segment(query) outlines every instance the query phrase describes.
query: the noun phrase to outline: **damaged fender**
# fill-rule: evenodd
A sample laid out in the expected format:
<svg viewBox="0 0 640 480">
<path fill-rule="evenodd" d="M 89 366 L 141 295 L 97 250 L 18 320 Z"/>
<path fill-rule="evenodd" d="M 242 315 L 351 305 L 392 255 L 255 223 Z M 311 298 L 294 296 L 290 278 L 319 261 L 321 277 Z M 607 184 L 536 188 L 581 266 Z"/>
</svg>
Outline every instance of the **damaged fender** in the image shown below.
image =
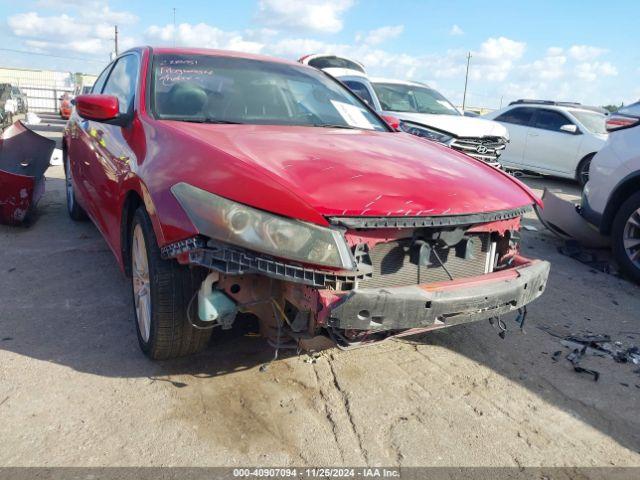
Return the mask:
<svg viewBox="0 0 640 480">
<path fill-rule="evenodd" d="M 48 167 L 51 156 L 55 146 L 55 141 L 46 138 L 30 130 L 21 122 L 17 121 L 5 130 L 0 137 L 0 224 L 17 225 L 23 222 L 33 210 L 44 193 L 44 173 Z"/>
</svg>

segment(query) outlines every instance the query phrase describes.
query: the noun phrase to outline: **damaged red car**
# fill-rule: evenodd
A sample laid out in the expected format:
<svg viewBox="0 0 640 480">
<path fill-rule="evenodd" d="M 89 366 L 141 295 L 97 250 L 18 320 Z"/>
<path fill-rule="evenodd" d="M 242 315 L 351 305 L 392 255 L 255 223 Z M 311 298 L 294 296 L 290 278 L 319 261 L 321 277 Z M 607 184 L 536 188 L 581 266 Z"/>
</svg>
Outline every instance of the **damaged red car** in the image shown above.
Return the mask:
<svg viewBox="0 0 640 480">
<path fill-rule="evenodd" d="M 126 51 L 101 73 L 90 94 L 79 96 L 63 137 L 68 209 L 72 219 L 92 218 L 130 280 L 139 345 L 150 358 L 163 359 L 194 353 L 204 347 L 215 327 L 225 329 L 253 314 L 259 320 L 261 332 L 274 345 L 311 346 L 328 342 L 347 348 L 391 337 L 491 318 L 519 310 L 543 293 L 549 272 L 549 263 L 519 256 L 520 218 L 540 202 L 526 186 L 495 168 L 439 144 L 397 131 L 336 80 L 311 67 L 267 57 L 221 51 L 146 47 Z"/>
</svg>

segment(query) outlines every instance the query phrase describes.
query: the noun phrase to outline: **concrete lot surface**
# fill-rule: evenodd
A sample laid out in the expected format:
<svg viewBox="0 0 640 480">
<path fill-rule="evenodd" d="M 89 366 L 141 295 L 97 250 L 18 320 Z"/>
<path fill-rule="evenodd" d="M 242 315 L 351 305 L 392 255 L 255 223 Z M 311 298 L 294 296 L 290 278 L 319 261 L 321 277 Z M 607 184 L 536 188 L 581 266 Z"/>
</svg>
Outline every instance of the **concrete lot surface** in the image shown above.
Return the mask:
<svg viewBox="0 0 640 480">
<path fill-rule="evenodd" d="M 487 321 L 347 352 L 328 350 L 315 359 L 306 355 L 285 357 L 260 370 L 274 353 L 260 337 L 238 334 L 213 341 L 207 351 L 195 357 L 157 364 L 145 359 L 136 342 L 129 285 L 93 224 L 72 222 L 65 211 L 62 167 L 53 167 L 48 170 L 47 192 L 39 208 L 39 219 L 29 228 L 0 227 L 0 466 L 134 466 L 305 465 L 498 466 L 579 466 L 640 465 L 640 380 L 634 364 L 618 364 L 607 358 L 588 357 L 582 364 L 602 373 L 599 380 L 574 372 L 556 335 L 575 333 L 605 333 L 627 344 L 640 344 L 640 288 L 614 276 L 598 272 L 557 252 L 559 241 L 546 232 L 523 231 L 524 254 L 553 262 L 547 293 L 531 305 L 524 335 L 510 317 L 506 323 L 512 331 L 502 340 Z M 568 197 L 577 198 L 576 187 L 562 181 L 536 180 L 528 182 L 537 188 L 546 185 Z M 533 216 L 525 223 L 542 228 Z"/>
</svg>

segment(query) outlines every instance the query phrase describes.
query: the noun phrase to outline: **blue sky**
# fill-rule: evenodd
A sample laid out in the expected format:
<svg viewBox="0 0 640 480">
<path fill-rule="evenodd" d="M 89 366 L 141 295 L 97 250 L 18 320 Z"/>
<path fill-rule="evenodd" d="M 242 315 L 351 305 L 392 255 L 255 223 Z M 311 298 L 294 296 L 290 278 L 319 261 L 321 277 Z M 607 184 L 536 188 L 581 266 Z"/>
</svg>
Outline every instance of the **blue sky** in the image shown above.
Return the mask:
<svg viewBox="0 0 640 480">
<path fill-rule="evenodd" d="M 637 101 L 640 97 L 640 33 L 636 27 L 640 12 L 638 0 L 594 1 L 541 1 L 323 0 L 237 0 L 233 1 L 97 0 L 28 0 L 20 2 L 0 0 L 0 65 L 97 73 L 106 63 L 113 47 L 112 36 L 113 24 L 118 23 L 123 48 L 139 44 L 168 45 L 174 44 L 250 51 L 293 59 L 308 53 L 339 53 L 362 61 L 372 75 L 412 79 L 430 83 L 456 103 L 461 102 L 464 83 L 465 55 L 472 52 L 468 104 L 493 108 L 519 97 L 547 98 L 600 104 Z M 177 29 L 173 28 L 173 7 L 176 11 Z M 6 49 L 41 54 L 37 55 L 14 52 Z"/>
</svg>

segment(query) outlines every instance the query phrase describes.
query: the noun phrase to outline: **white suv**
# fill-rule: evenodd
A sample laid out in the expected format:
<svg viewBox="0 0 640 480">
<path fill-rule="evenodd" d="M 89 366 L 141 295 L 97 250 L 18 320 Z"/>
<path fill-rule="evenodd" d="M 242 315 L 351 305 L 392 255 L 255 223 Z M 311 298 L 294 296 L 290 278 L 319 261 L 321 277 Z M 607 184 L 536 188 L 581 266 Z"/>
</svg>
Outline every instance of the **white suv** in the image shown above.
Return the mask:
<svg viewBox="0 0 640 480">
<path fill-rule="evenodd" d="M 581 211 L 582 216 L 606 235 L 611 235 L 613 253 L 622 270 L 640 284 L 640 102 L 621 109 L 608 118 L 606 125 L 610 135 L 606 145 L 596 154 L 591 163 L 589 180 L 583 191 Z"/>
<path fill-rule="evenodd" d="M 380 114 L 395 117 L 400 120 L 399 128 L 406 132 L 444 144 L 494 166 L 500 166 L 499 158 L 509 140 L 508 129 L 498 123 L 479 118 L 466 117 L 442 95 L 432 88 L 422 83 L 397 80 L 369 79 L 363 65 L 356 61 L 339 56 L 324 55 L 310 55 L 300 58 L 300 62 L 320 69 L 343 83 Z"/>
<path fill-rule="evenodd" d="M 504 109 L 492 112 L 484 116 L 508 126 L 511 140 L 501 158 L 501 163 L 509 169 L 520 170 L 573 179 L 583 185 L 587 182 L 590 162 L 597 151 L 604 146 L 607 139 L 605 124 L 606 116 L 603 110 L 596 107 L 589 107 L 574 103 L 539 100 L 517 100 Z"/>
</svg>

